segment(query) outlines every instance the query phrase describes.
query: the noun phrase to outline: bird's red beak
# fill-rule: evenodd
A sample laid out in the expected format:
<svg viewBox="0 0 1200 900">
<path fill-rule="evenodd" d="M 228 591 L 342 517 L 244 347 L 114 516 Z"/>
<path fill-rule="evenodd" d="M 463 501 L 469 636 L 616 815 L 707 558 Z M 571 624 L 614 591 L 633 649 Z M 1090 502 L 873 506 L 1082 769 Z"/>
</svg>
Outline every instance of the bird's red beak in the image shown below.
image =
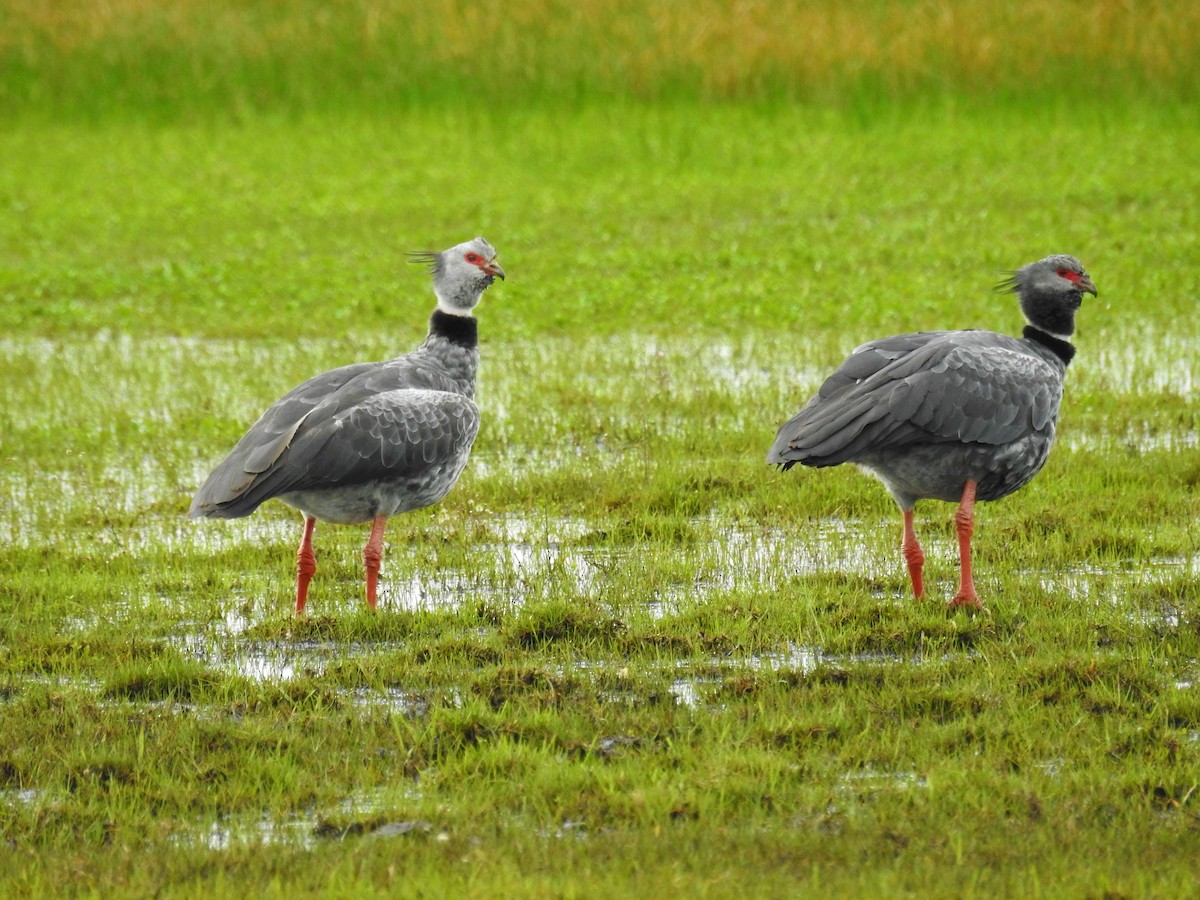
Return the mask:
<svg viewBox="0 0 1200 900">
<path fill-rule="evenodd" d="M 1071 282 L 1082 292 L 1090 293 L 1094 296 L 1098 296 L 1098 292 L 1094 284 L 1085 272 L 1077 272 L 1069 271 L 1064 273 L 1063 270 L 1058 270 L 1060 275 Z"/>
</svg>

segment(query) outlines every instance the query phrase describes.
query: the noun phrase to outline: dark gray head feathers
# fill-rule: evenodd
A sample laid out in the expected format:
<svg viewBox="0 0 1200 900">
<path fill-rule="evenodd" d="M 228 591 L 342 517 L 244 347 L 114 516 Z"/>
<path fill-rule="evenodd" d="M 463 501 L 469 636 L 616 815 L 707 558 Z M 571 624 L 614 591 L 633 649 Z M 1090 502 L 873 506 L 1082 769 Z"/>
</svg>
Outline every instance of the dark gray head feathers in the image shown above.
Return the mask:
<svg viewBox="0 0 1200 900">
<path fill-rule="evenodd" d="M 1082 304 L 1082 295 L 1086 292 L 1098 297 L 1097 289 L 1077 258 L 1063 254 L 1055 254 L 1026 265 L 1013 272 L 997 286 L 997 291 L 1018 293 L 1022 310 L 1030 326 L 1064 340 L 1073 333 L 1075 313 Z"/>
</svg>

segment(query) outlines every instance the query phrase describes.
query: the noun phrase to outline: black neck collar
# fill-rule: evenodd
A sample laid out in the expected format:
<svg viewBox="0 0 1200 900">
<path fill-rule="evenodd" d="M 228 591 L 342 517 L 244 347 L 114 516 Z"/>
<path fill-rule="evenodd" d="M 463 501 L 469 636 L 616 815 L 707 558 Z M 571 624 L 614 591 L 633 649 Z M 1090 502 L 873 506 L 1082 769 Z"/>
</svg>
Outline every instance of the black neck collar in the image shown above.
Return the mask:
<svg viewBox="0 0 1200 900">
<path fill-rule="evenodd" d="M 1026 325 L 1022 335 L 1027 339 L 1040 344 L 1048 349 L 1061 359 L 1064 365 L 1069 365 L 1076 352 L 1076 348 L 1069 342 L 1053 336 L 1031 325 Z"/>
<path fill-rule="evenodd" d="M 429 330 L 430 336 L 436 336 L 468 349 L 475 349 L 478 343 L 477 332 L 477 320 L 471 316 L 462 316 L 447 313 L 439 309 L 435 309 L 430 319 Z"/>
</svg>

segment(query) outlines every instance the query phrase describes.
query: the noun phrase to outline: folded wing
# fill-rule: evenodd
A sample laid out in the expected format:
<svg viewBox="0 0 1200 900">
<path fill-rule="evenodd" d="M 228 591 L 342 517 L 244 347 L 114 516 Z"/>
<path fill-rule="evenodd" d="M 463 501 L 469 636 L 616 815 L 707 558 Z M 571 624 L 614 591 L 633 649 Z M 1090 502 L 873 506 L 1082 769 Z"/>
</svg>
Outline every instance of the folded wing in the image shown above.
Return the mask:
<svg viewBox="0 0 1200 900">
<path fill-rule="evenodd" d="M 1006 444 L 1046 427 L 1056 413 L 1061 396 L 1061 380 L 1046 361 L 1028 352 L 1014 339 L 988 332 L 928 332 L 893 337 L 861 346 L 829 377 L 809 403 L 780 429 L 768 456 L 770 464 L 824 466 L 853 461 L 866 451 L 877 454 L 917 444 L 955 443 Z"/>
<path fill-rule="evenodd" d="M 381 479 L 414 477 L 429 468 L 457 458 L 471 446 L 479 427 L 479 412 L 473 400 L 458 392 L 442 389 L 444 378 L 435 371 L 400 365 L 363 364 L 327 372 L 296 388 L 267 410 L 209 477 L 192 502 L 191 516 L 236 517 L 247 515 L 269 498 L 294 491 L 365 483 Z"/>
</svg>

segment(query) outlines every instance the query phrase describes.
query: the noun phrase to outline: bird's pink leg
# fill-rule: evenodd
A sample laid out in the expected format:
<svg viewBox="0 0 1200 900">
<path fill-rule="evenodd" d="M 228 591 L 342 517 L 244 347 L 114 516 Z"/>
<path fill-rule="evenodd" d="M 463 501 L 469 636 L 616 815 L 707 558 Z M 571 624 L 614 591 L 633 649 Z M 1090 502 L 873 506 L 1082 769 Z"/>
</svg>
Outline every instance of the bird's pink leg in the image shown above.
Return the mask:
<svg viewBox="0 0 1200 900">
<path fill-rule="evenodd" d="M 305 520 L 302 538 L 297 554 L 296 615 L 301 615 L 305 608 L 309 583 L 316 571 L 316 562 L 312 544 L 312 537 L 315 526 L 315 518 L 311 516 L 305 516 Z"/>
<path fill-rule="evenodd" d="M 960 564 L 961 570 L 959 590 L 949 604 L 950 609 L 966 607 L 978 610 L 983 606 L 977 596 L 973 582 L 971 559 L 971 540 L 974 526 L 973 511 L 977 484 L 969 479 L 965 485 L 961 500 L 955 515 L 955 522 L 960 551 Z"/>
<path fill-rule="evenodd" d="M 363 556 L 366 573 L 366 589 L 368 606 L 372 610 L 376 609 L 378 576 L 382 560 L 382 544 L 388 516 L 379 515 L 373 521 L 371 532 L 363 552 Z"/>
<path fill-rule="evenodd" d="M 916 536 L 913 521 L 913 509 L 902 510 L 904 525 L 902 545 L 902 553 L 908 568 L 913 590 L 914 597 L 919 598 L 924 597 L 923 574 L 924 554 Z"/>
</svg>

